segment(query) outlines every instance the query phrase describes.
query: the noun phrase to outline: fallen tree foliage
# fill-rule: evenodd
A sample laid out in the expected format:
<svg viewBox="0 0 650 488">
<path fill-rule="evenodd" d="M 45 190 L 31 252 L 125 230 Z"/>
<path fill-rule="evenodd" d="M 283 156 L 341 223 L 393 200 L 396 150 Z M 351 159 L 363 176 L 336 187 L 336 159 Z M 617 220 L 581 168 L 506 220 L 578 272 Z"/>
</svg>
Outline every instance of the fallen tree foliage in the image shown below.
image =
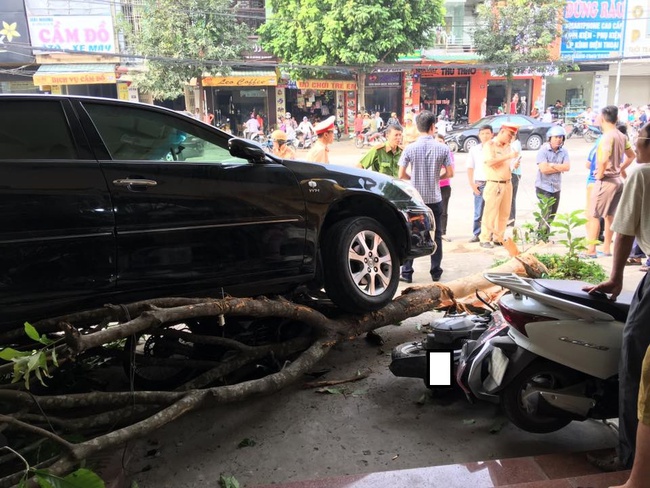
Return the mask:
<svg viewBox="0 0 650 488">
<path fill-rule="evenodd" d="M 361 315 L 343 315 L 325 312 L 278 297 L 205 299 L 189 298 L 168 298 L 115 306 L 40 321 L 34 324 L 35 331 L 49 343 L 47 369 L 40 369 L 55 380 L 59 374 L 88 360 L 122 358 L 127 387 L 124 391 L 88 391 L 45 394 L 49 389 L 38 385 L 28 392 L 21 382 L 10 382 L 14 366 L 10 362 L 0 366 L 0 376 L 8 381 L 0 386 L 0 440 L 5 435 L 12 449 L 55 474 L 63 474 L 99 452 L 125 445 L 127 441 L 144 436 L 191 411 L 214 405 L 241 401 L 254 396 L 271 394 L 300 379 L 339 342 L 432 310 L 444 309 L 459 303 L 472 303 L 477 289 L 493 297 L 501 293 L 479 273 L 444 284 L 410 287 L 381 310 Z M 539 277 L 544 272 L 543 265 L 530 253 L 525 253 L 492 270 Z M 2 477 L 0 487 L 11 486 L 19 481 L 24 472 L 24 462 L 9 452 L 0 458 Z M 22 351 L 36 349 L 35 343 L 26 343 L 23 329 L 0 334 L 0 342 Z M 154 371 L 162 370 L 166 388 L 144 390 L 136 389 L 138 380 L 155 385 L 159 379 L 146 379 L 144 373 L 149 368 Z M 232 322 L 237 333 L 225 333 Z M 267 370 L 255 371 L 259 364 L 266 365 Z M 260 329 L 268 336 L 260 339 Z"/>
</svg>

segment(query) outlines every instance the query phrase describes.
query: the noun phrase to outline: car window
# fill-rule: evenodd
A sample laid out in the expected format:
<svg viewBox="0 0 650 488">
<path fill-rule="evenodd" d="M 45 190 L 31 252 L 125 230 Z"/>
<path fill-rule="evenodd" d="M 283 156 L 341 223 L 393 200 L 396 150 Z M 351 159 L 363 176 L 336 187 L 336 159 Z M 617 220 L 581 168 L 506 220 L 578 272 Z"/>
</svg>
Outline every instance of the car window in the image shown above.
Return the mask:
<svg viewBox="0 0 650 488">
<path fill-rule="evenodd" d="M 510 118 L 510 122 L 519 126 L 530 125 L 531 125 L 530 121 L 525 118 L 526 117 L 518 116 L 511 116 Z"/>
<path fill-rule="evenodd" d="M 77 151 L 61 103 L 55 100 L 0 100 L 0 159 L 23 160 L 43 159 L 47 160 L 58 159 L 77 159 Z"/>
<path fill-rule="evenodd" d="M 184 117 L 177 117 L 141 107 L 134 107 L 87 102 L 83 102 L 84 107 L 91 117 L 113 160 L 173 161 L 248 164 L 247 160 L 233 157 L 228 150 L 226 140 Z"/>
</svg>

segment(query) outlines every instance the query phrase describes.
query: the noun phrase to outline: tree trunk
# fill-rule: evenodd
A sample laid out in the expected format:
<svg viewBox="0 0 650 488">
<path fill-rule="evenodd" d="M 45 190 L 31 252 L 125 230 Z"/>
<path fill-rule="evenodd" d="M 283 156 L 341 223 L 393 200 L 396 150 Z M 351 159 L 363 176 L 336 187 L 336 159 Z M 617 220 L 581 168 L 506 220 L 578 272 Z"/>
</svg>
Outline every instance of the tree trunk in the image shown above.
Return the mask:
<svg viewBox="0 0 650 488">
<path fill-rule="evenodd" d="M 510 105 L 512 98 L 512 91 L 513 73 L 511 68 L 508 68 L 506 75 L 506 80 L 505 107 L 504 111 L 506 114 L 510 114 Z"/>
<path fill-rule="evenodd" d="M 365 90 L 366 72 L 360 69 L 357 72 L 357 111 L 369 111 L 368 107 L 365 106 Z"/>
<path fill-rule="evenodd" d="M 198 99 L 196 102 L 199 109 L 199 113 L 202 121 L 207 115 L 207 111 L 205 108 L 204 98 L 203 87 L 202 81 L 203 73 L 200 73 L 197 77 L 198 95 Z"/>
</svg>

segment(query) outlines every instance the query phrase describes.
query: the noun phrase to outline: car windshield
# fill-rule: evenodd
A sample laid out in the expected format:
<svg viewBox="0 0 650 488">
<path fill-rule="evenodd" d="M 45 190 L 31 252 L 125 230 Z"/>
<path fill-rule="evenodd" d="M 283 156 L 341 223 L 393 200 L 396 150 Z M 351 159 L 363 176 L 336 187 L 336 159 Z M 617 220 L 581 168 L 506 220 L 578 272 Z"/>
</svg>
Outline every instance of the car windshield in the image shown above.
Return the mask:
<svg viewBox="0 0 650 488">
<path fill-rule="evenodd" d="M 526 125 L 530 125 L 531 123 L 528 119 L 520 115 L 504 115 L 500 116 L 491 116 L 485 117 L 479 120 L 470 126 L 473 128 L 479 128 L 483 125 L 490 125 L 495 131 L 499 130 L 503 123 L 507 122 L 515 124 L 519 126 Z"/>
</svg>

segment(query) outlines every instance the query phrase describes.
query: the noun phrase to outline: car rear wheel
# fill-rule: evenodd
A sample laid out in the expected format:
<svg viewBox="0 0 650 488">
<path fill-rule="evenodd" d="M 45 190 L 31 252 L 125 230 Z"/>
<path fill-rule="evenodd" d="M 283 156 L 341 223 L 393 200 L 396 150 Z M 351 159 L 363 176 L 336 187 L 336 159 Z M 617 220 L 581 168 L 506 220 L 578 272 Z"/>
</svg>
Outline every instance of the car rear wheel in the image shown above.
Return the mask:
<svg viewBox="0 0 650 488">
<path fill-rule="evenodd" d="M 469 137 L 464 141 L 463 145 L 463 149 L 467 152 L 469 152 L 471 148 L 477 145 L 479 140 L 473 137 Z"/>
<path fill-rule="evenodd" d="M 374 219 L 365 217 L 351 217 L 335 224 L 327 233 L 323 241 L 322 249 L 323 261 L 323 272 L 326 292 L 336 305 L 349 312 L 362 312 L 376 310 L 386 305 L 392 299 L 399 284 L 400 264 L 396 246 L 387 230 Z"/>
<path fill-rule="evenodd" d="M 543 142 L 542 137 L 536 134 L 532 134 L 528 139 L 526 143 L 526 145 L 527 149 L 532 150 L 538 150 L 541 146 Z"/>
</svg>

